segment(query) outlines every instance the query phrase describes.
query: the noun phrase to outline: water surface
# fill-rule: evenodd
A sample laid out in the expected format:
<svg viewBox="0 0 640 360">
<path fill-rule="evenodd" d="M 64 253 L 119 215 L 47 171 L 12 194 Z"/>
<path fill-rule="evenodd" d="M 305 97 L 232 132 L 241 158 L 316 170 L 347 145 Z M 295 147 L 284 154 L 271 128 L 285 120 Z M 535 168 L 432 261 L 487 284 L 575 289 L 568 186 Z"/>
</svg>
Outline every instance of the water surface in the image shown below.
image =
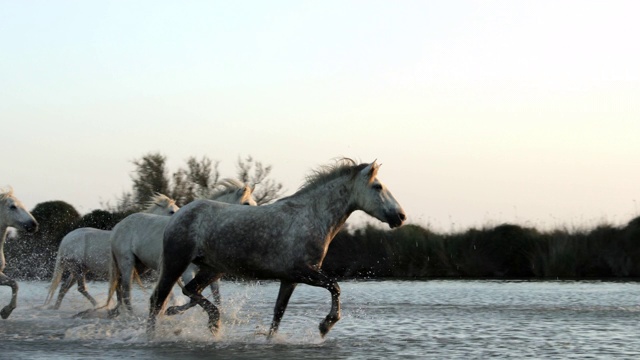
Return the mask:
<svg viewBox="0 0 640 360">
<path fill-rule="evenodd" d="M 72 288 L 59 311 L 42 307 L 49 284 L 42 282 L 20 282 L 19 306 L 9 319 L 0 321 L 0 354 L 6 359 L 101 359 L 127 357 L 139 359 L 199 359 L 203 357 L 232 358 L 291 359 L 460 358 L 638 358 L 640 354 L 638 323 L 640 319 L 640 284 L 632 282 L 543 282 L 491 281 L 359 281 L 341 282 L 343 317 L 323 340 L 316 327 L 330 310 L 330 296 L 326 290 L 300 285 L 295 291 L 282 322 L 279 335 L 271 342 L 265 339 L 278 289 L 276 282 L 238 283 L 225 281 L 221 286 L 223 296 L 221 333 L 215 338 L 207 331 L 205 313 L 197 307 L 180 316 L 159 318 L 157 337 L 150 341 L 144 332 L 150 290 L 133 290 L 134 314 L 114 320 L 106 319 L 102 310 L 86 318 L 73 318 L 74 314 L 89 308 L 89 303 Z M 88 283 L 89 290 L 100 303 L 106 299 L 106 282 Z M 10 292 L 4 286 L 0 291 L 0 306 L 9 302 Z M 175 301 L 184 302 L 184 298 L 178 294 Z"/>
</svg>

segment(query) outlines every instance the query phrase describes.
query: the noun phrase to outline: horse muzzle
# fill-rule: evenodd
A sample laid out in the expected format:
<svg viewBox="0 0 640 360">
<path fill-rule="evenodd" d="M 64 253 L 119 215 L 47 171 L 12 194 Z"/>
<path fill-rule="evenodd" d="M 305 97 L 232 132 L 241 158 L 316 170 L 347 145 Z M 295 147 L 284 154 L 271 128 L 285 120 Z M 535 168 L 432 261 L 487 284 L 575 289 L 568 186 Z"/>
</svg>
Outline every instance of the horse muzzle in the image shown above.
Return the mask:
<svg viewBox="0 0 640 360">
<path fill-rule="evenodd" d="M 395 228 L 401 226 L 406 219 L 406 216 L 404 212 L 400 211 L 396 212 L 393 212 L 385 214 L 386 216 L 387 222 L 390 228 Z"/>
<path fill-rule="evenodd" d="M 29 233 L 33 233 L 37 231 L 39 226 L 39 224 L 35 221 L 27 221 L 29 222 L 22 223 L 22 226 L 23 230 Z"/>
</svg>

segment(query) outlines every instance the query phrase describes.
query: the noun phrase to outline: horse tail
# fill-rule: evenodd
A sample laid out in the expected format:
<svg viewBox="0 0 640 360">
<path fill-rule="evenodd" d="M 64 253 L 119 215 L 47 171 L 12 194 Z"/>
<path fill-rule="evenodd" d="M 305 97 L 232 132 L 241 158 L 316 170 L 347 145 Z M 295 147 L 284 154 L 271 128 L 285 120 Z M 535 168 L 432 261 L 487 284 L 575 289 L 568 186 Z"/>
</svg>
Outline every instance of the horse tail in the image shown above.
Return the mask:
<svg viewBox="0 0 640 360">
<path fill-rule="evenodd" d="M 134 279 L 143 290 L 144 292 L 145 288 L 144 285 L 142 282 L 139 272 L 134 268 L 132 274 L 133 279 Z"/>
<path fill-rule="evenodd" d="M 109 289 L 108 296 L 105 303 L 104 307 L 108 307 L 109 303 L 110 303 L 114 293 L 115 292 L 120 280 L 120 272 L 116 257 L 112 251 L 110 251 L 111 257 L 109 268 Z"/>
<path fill-rule="evenodd" d="M 61 281 L 64 272 L 63 265 L 62 252 L 59 250 L 56 257 L 56 260 L 53 274 L 50 287 L 49 288 L 47 297 L 45 301 L 44 305 L 48 305 L 53 298 L 56 290 Z"/>
</svg>

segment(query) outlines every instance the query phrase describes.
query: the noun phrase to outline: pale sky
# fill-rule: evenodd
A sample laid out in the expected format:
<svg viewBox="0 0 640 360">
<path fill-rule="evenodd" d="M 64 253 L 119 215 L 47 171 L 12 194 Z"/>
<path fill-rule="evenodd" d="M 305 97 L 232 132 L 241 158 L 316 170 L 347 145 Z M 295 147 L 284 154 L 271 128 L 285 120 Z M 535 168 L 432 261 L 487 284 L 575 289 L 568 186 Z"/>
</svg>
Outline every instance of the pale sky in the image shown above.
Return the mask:
<svg viewBox="0 0 640 360">
<path fill-rule="evenodd" d="M 293 194 L 310 170 L 342 155 L 366 162 L 376 159 L 383 164 L 379 176 L 405 208 L 410 222 L 445 232 L 508 222 L 543 228 L 593 226 L 603 223 L 623 224 L 640 213 L 640 4 L 635 1 L 106 1 L 0 1 L 0 120 L 3 130 L 0 145 L 1 187 L 11 186 L 28 209 L 43 201 L 64 200 L 84 215 L 131 188 L 132 160 L 151 152 L 166 154 L 170 171 L 175 171 L 190 156 L 207 156 L 221 162 L 222 177 L 234 176 L 236 158 L 249 155 L 274 167 L 272 177 Z"/>
</svg>

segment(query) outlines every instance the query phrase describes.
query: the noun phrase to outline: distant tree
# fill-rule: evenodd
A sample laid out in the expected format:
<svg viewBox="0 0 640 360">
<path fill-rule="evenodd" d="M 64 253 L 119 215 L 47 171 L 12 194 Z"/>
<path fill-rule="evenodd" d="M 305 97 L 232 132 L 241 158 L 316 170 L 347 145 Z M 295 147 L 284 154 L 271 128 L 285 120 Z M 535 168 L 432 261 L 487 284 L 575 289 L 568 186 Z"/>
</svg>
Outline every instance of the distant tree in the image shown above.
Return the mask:
<svg viewBox="0 0 640 360">
<path fill-rule="evenodd" d="M 219 166 L 220 161 L 214 161 L 205 156 L 199 159 L 195 157 L 189 157 L 186 162 L 186 168 L 180 168 L 169 176 L 166 166 L 166 157 L 159 153 L 149 153 L 140 158 L 133 161 L 135 168 L 132 173 L 133 187 L 132 192 L 125 192 L 116 200 L 116 204 L 105 203 L 101 205 L 108 211 L 114 213 L 130 213 L 142 210 L 155 193 L 162 193 L 174 199 L 181 207 L 196 199 L 208 197 L 214 189 L 216 184 L 220 179 Z M 272 165 L 265 165 L 249 156 L 244 159 L 239 158 L 237 164 L 237 179 L 255 188 L 254 196 L 258 204 L 264 204 L 274 200 L 281 195 L 283 185 L 269 178 L 272 169 Z"/>
<path fill-rule="evenodd" d="M 166 157 L 159 153 L 149 153 L 141 158 L 133 161 L 136 168 L 132 176 L 133 182 L 133 200 L 138 204 L 144 204 L 150 200 L 156 193 L 160 193 L 170 195 L 170 180 L 167 174 L 166 165 Z"/>
<path fill-rule="evenodd" d="M 180 204 L 187 204 L 195 199 L 209 196 L 220 177 L 218 169 L 219 161 L 213 161 L 204 155 L 200 161 L 194 157 L 190 157 L 187 161 L 187 169 L 179 169 L 173 175 L 173 184 L 170 196 Z"/>
<path fill-rule="evenodd" d="M 113 206 L 109 201 L 101 202 L 101 206 L 108 212 L 117 213 L 130 214 L 139 210 L 139 205 L 134 200 L 133 193 L 124 191 L 120 197 L 116 197 L 116 202 Z"/>
<path fill-rule="evenodd" d="M 268 203 L 280 197 L 283 189 L 283 184 L 268 178 L 272 169 L 271 165 L 264 166 L 261 161 L 255 161 L 251 156 L 247 156 L 244 160 L 242 158 L 238 158 L 237 167 L 237 178 L 241 181 L 255 188 L 253 195 L 258 205 Z"/>
</svg>

